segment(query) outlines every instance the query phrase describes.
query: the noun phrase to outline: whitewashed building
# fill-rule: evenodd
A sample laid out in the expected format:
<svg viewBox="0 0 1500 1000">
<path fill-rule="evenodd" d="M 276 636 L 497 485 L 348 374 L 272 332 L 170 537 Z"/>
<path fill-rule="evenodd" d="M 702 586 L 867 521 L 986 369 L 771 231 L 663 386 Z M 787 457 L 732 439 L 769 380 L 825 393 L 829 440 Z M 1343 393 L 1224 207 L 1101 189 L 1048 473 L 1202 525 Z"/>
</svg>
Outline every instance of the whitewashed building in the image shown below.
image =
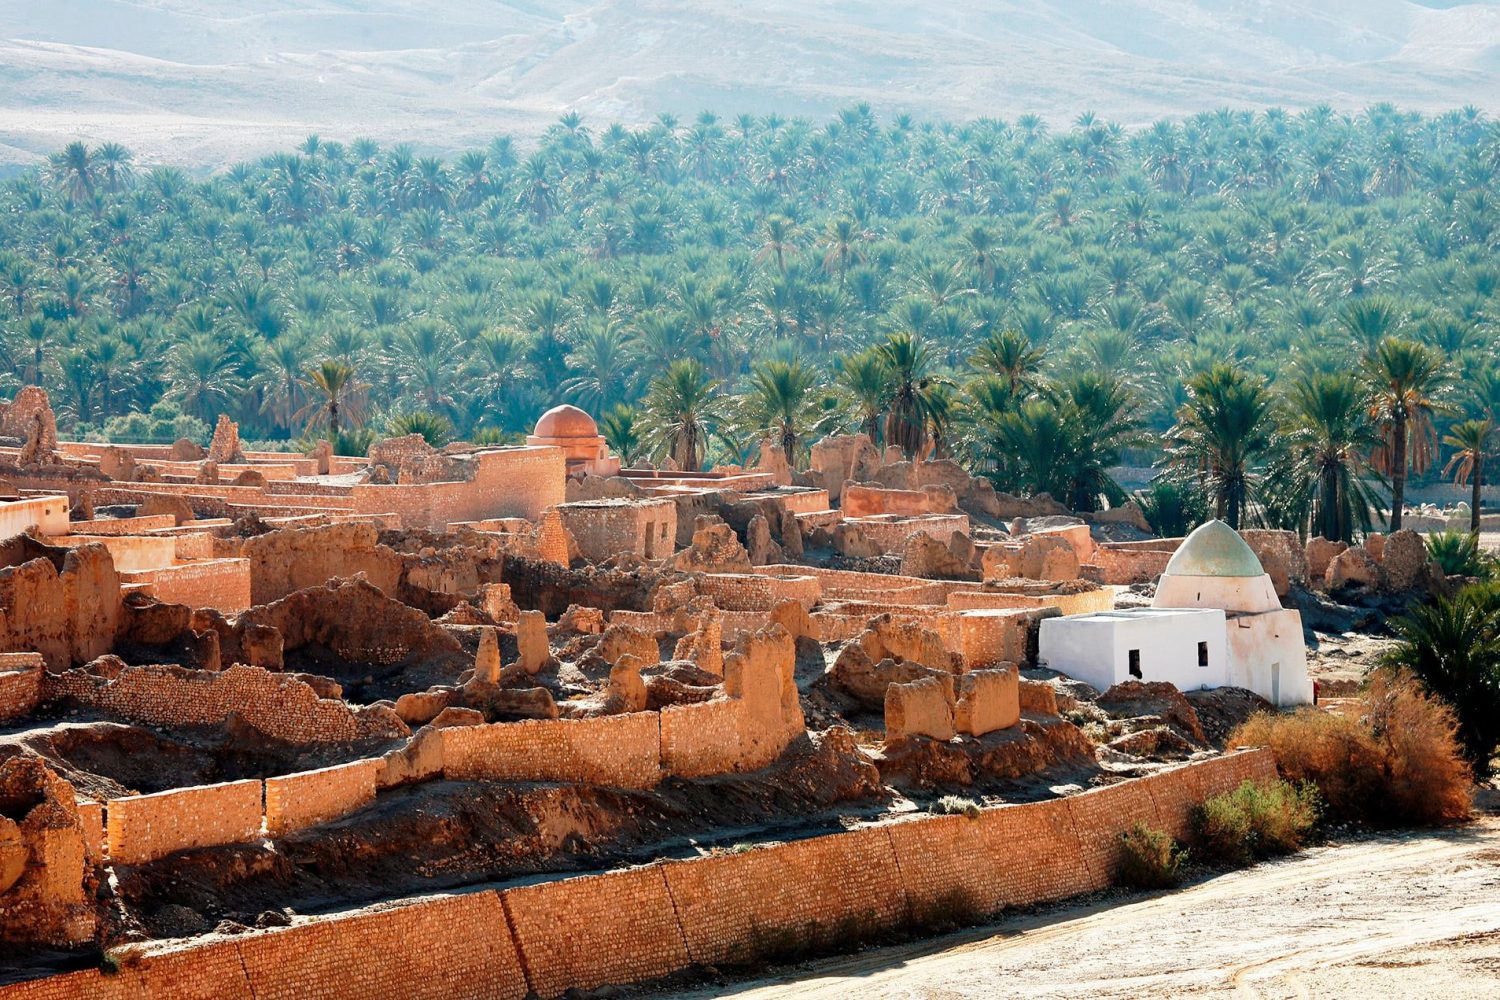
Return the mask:
<svg viewBox="0 0 1500 1000">
<path fill-rule="evenodd" d="M 1228 686 L 1250 689 L 1280 707 L 1312 702 L 1300 612 L 1282 608 L 1270 578 L 1240 534 L 1216 519 L 1197 528 L 1176 551 L 1159 581 L 1152 608 L 1070 616 L 1042 621 L 1039 639 L 1039 662 L 1102 689 L 1118 681 L 1132 679 L 1169 681 L 1183 690 Z M 1210 620 L 1198 612 L 1211 612 L 1219 631 L 1216 642 L 1206 637 Z"/>
<path fill-rule="evenodd" d="M 1087 613 L 1041 620 L 1039 643 L 1042 665 L 1087 683 L 1102 692 L 1117 683 L 1133 680 L 1170 682 L 1183 691 L 1225 686 L 1227 673 L 1225 614 L 1217 609 L 1182 609 L 1132 608 Z"/>
</svg>

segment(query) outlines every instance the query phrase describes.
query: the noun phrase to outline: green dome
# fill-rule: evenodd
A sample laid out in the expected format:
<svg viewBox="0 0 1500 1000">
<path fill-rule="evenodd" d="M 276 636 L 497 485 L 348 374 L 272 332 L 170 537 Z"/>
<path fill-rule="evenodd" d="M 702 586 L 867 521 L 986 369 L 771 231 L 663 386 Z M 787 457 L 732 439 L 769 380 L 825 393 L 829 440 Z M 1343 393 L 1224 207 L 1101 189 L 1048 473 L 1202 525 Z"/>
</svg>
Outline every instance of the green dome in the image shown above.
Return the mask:
<svg viewBox="0 0 1500 1000">
<path fill-rule="evenodd" d="M 1258 577 L 1265 573 L 1261 563 L 1239 533 L 1220 520 L 1212 520 L 1195 529 L 1174 553 L 1165 570 L 1163 575 L 1213 577 Z"/>
</svg>

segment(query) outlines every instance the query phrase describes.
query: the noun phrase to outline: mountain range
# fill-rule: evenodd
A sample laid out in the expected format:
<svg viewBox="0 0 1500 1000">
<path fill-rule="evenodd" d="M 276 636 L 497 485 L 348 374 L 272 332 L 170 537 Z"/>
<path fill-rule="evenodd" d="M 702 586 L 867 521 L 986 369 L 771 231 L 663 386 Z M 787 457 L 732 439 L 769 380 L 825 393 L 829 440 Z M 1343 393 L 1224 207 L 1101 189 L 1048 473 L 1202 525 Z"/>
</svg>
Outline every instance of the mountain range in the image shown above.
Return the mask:
<svg viewBox="0 0 1500 1000">
<path fill-rule="evenodd" d="M 72 139 L 123 142 L 142 160 L 205 169 L 294 144 L 310 133 L 344 140 L 363 135 L 439 153 L 484 143 L 498 133 L 532 136 L 570 110 L 590 124 L 647 122 L 666 111 L 687 120 L 700 111 L 819 116 L 865 101 L 882 114 L 959 120 L 1035 113 L 1059 125 L 1086 111 L 1129 125 L 1221 107 L 1308 106 L 1324 103 L 1349 112 L 1385 100 L 1417 110 L 1500 106 L 1500 3 L 1387 0 L 765 0 L 302 0 L 0 0 L 0 167 L 30 165 Z"/>
</svg>

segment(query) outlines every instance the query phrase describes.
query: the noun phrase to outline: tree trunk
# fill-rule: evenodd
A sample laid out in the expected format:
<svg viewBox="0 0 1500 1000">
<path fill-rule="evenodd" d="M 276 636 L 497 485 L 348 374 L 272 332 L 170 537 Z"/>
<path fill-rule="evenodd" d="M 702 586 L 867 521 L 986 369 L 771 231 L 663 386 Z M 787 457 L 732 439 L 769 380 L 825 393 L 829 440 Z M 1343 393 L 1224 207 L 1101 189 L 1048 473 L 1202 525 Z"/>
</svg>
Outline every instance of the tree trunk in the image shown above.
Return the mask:
<svg viewBox="0 0 1500 1000">
<path fill-rule="evenodd" d="M 1226 523 L 1238 532 L 1240 526 L 1241 506 L 1240 490 L 1236 483 L 1228 492 L 1227 500 Z"/>
<path fill-rule="evenodd" d="M 1480 509 L 1483 474 L 1483 455 L 1476 455 L 1471 487 L 1471 505 L 1470 530 L 1477 540 L 1480 532 L 1481 518 Z"/>
<path fill-rule="evenodd" d="M 1392 485 L 1392 510 L 1389 525 L 1389 532 L 1401 531 L 1407 463 L 1407 417 L 1404 407 L 1397 407 L 1393 412 L 1393 431 L 1394 437 L 1391 481 Z"/>
<path fill-rule="evenodd" d="M 1320 534 L 1332 541 L 1352 541 L 1351 537 L 1344 537 L 1353 533 L 1340 521 L 1341 509 L 1337 501 L 1338 487 L 1337 479 L 1338 473 L 1337 468 L 1324 468 L 1323 475 L 1321 504 L 1322 503 Z"/>
</svg>

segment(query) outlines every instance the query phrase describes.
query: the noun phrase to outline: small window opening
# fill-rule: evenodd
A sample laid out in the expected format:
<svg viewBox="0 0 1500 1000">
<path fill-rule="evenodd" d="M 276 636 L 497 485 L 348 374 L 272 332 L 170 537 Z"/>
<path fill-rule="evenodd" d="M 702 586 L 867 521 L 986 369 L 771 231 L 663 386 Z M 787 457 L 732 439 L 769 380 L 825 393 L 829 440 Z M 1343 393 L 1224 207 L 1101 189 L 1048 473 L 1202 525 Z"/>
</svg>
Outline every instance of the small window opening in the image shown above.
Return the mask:
<svg viewBox="0 0 1500 1000">
<path fill-rule="evenodd" d="M 1140 661 L 1140 649 L 1133 649 L 1128 651 L 1129 675 L 1140 680 L 1143 676 Z"/>
<path fill-rule="evenodd" d="M 1204 641 L 1197 642 L 1198 656 L 1198 663 L 1199 667 L 1207 667 L 1209 664 L 1208 642 Z"/>
</svg>

